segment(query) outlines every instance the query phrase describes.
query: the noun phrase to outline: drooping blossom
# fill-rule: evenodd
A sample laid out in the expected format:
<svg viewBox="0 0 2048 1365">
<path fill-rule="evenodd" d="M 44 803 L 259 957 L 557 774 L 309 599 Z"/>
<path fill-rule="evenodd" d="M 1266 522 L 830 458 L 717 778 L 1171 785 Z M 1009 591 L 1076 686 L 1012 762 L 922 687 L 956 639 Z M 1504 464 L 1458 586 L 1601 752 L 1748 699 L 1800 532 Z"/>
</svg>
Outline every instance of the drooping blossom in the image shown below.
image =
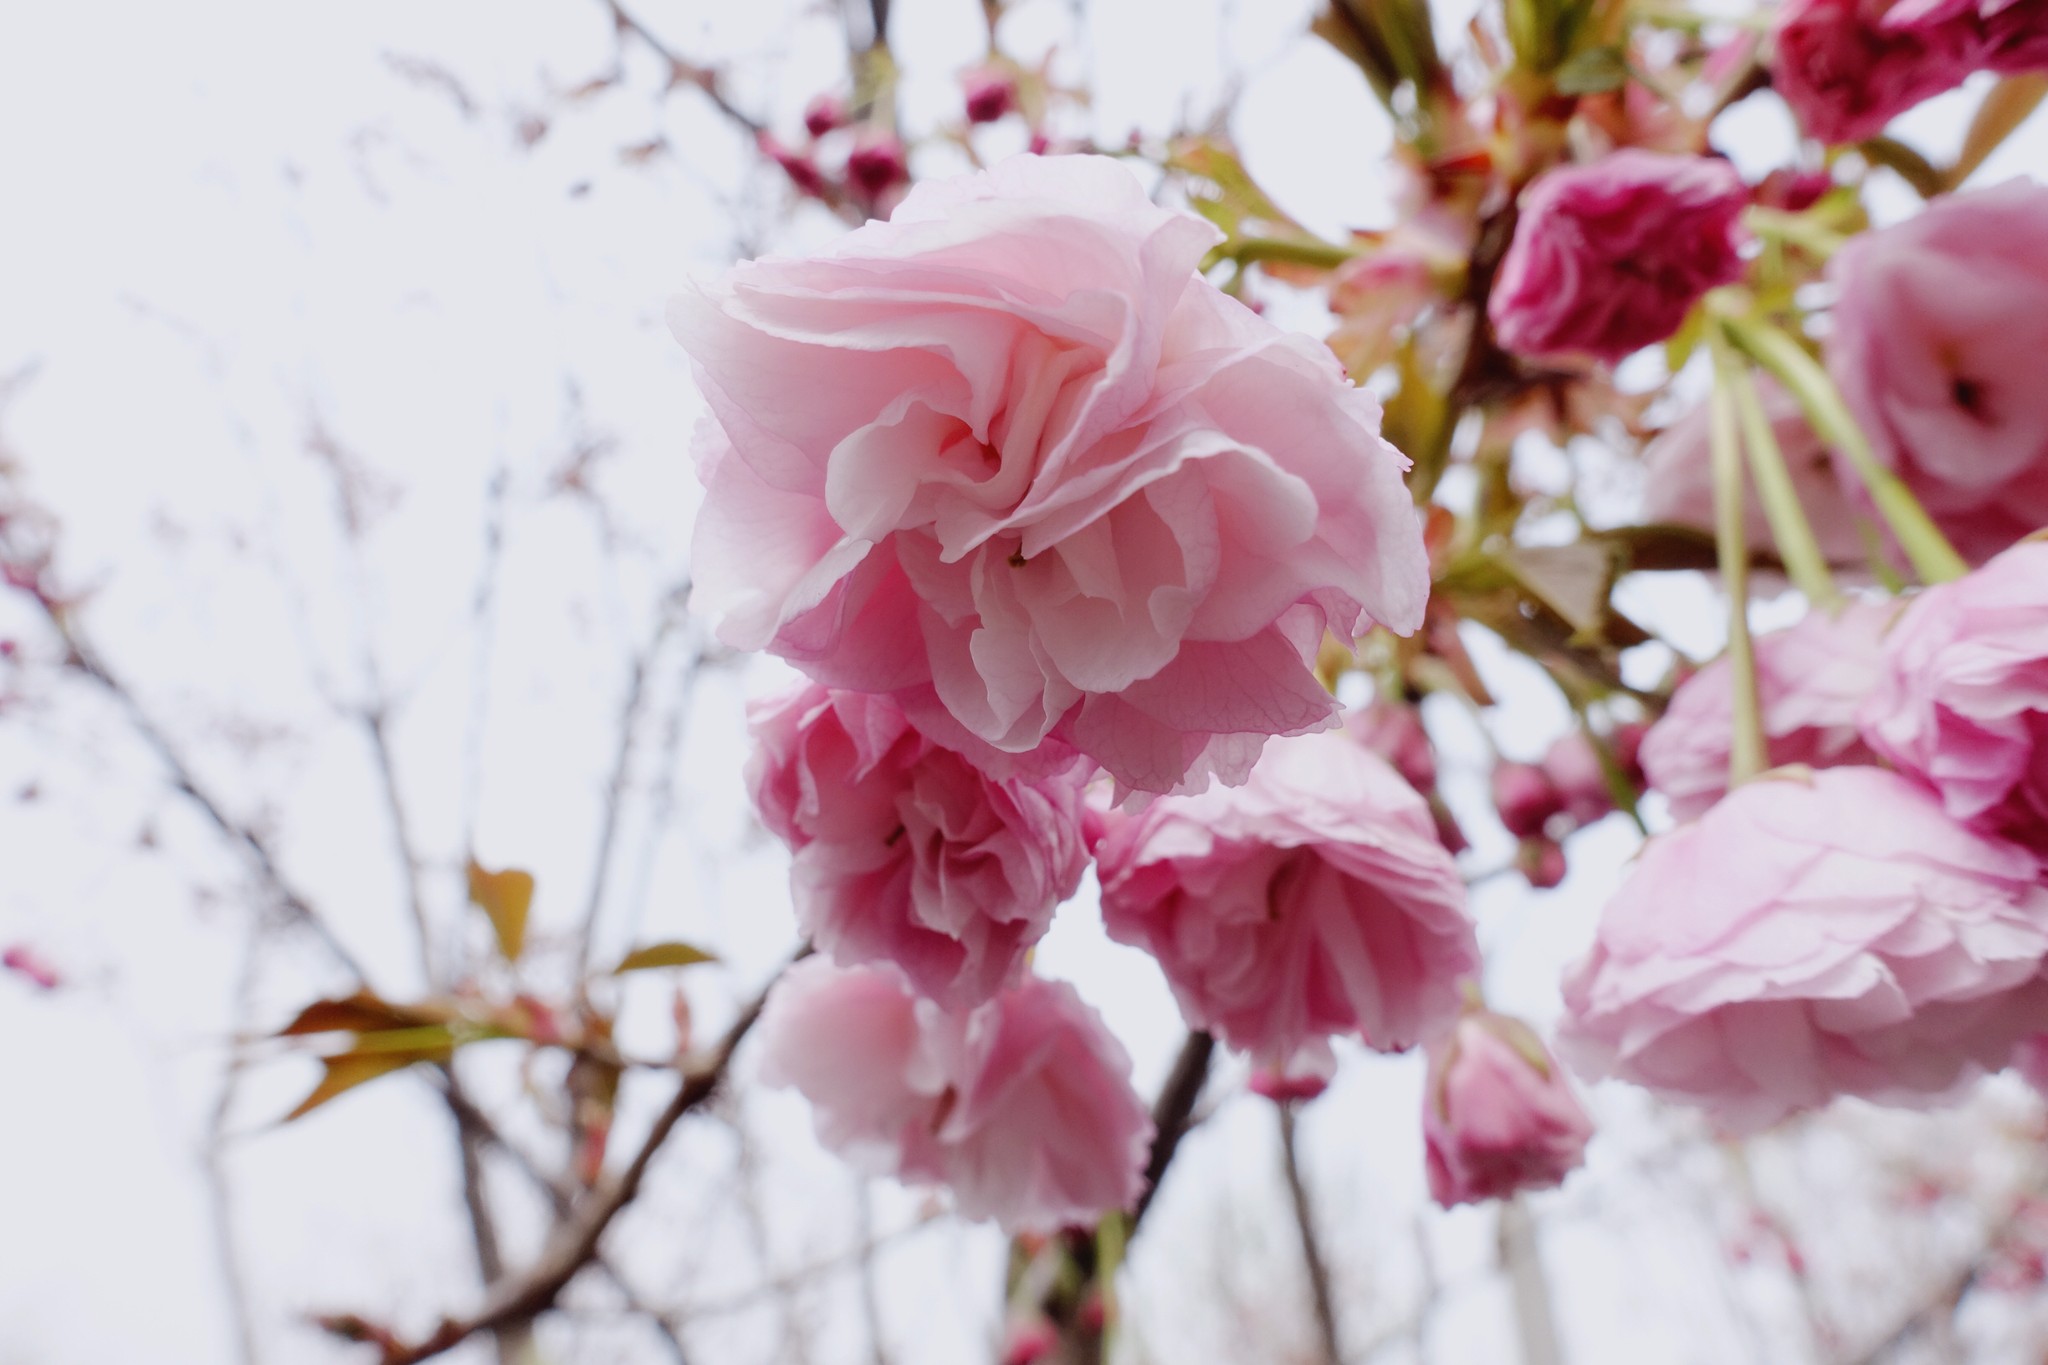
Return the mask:
<svg viewBox="0 0 2048 1365">
<path fill-rule="evenodd" d="M 1430 1047 L 1423 1116 L 1428 1180 L 1432 1196 L 1443 1207 L 1507 1197 L 1521 1190 L 1552 1188 L 1580 1165 L 1593 1127 L 1563 1072 L 1534 1031 L 1519 1020 L 1481 1010 L 1466 1014 L 1448 1036 Z"/>
<path fill-rule="evenodd" d="M 1591 163 L 1557 168 L 1539 176 L 1522 196 L 1518 221 L 1490 297 L 1489 315 L 1501 346 L 1536 357 L 1585 354 L 1612 362 L 1671 335 L 1704 292 L 1741 276 L 1737 222 L 1749 195 L 1736 169 L 1719 159 L 1622 149 Z"/>
<path fill-rule="evenodd" d="M 1827 275 L 1839 292 L 1824 350 L 1829 371 L 1881 462 L 1895 469 L 1966 558 L 1977 563 L 2048 522 L 2048 386 L 2040 382 L 2038 358 L 2048 351 L 2048 188 L 2016 180 L 1990 189 L 1939 198 L 1902 223 L 1853 237 L 1831 260 Z"/>
<path fill-rule="evenodd" d="M 1273 740 L 1243 786 L 1161 799 L 1133 814 L 1112 813 L 1096 849 L 1105 924 L 1112 938 L 1146 949 L 1159 961 L 1186 1019 L 1270 1065 L 1284 1065 L 1301 1049 L 1340 1034 L 1355 1034 L 1380 1050 L 1400 1050 L 1448 1026 L 1459 1010 L 1459 983 L 1479 967 L 1476 945 L 1455 863 L 1437 838 L 1427 803 L 1382 760 L 1339 734 Z"/>
<path fill-rule="evenodd" d="M 1801 764 L 1816 768 L 1873 762 L 1874 756 L 1857 731 L 1858 709 L 1869 692 L 1880 665 L 1885 635 L 1897 615 L 1897 603 L 1889 598 L 1851 598 L 1837 612 L 1816 608 L 1791 627 L 1755 636 L 1754 655 L 1757 691 L 1765 739 L 1767 767 Z M 1650 786 L 1664 794 L 1675 819 L 1690 819 L 1702 813 L 1725 793 L 1729 778 L 1733 721 L 1733 672 L 1725 655 L 1706 665 L 1677 687 L 1665 712 L 1642 740 L 1641 760 Z"/>
<path fill-rule="evenodd" d="M 971 1011 L 947 1011 L 910 993 L 890 968 L 841 968 L 815 957 L 790 969 L 771 991 L 759 1025 L 762 1079 L 769 1085 L 794 1087 L 811 1102 L 820 1141 L 867 1172 L 950 1188 L 962 1216 L 998 1220 L 1007 1230 L 1049 1232 L 1131 1205 L 1139 1193 L 1153 1125 L 1130 1081 L 1129 1056 L 1069 984 L 1029 977 Z"/>
<path fill-rule="evenodd" d="M 1831 450 L 1815 435 L 1797 400 L 1767 375 L 1757 380 L 1758 397 L 1771 426 L 1791 482 L 1821 552 L 1830 564 L 1864 564 L 1870 552 L 1862 524 L 1876 524 L 1875 516 L 1859 515 L 1858 503 L 1844 487 Z M 1644 521 L 1696 528 L 1711 534 L 1715 525 L 1709 406 L 1703 402 L 1658 435 L 1644 451 Z M 1774 532 L 1752 479 L 1744 479 L 1745 533 L 1747 544 L 1761 549 L 1775 545 Z"/>
<path fill-rule="evenodd" d="M 1866 740 L 1887 761 L 1935 789 L 1950 816 L 2006 834 L 2036 850 L 2048 850 L 2048 542 L 2030 540 L 2013 547 L 1960 580 L 1926 589 L 1908 606 L 1887 638 L 1874 686 L 1858 717 Z"/>
<path fill-rule="evenodd" d="M 1785 0 L 1775 15 L 1770 71 L 1773 88 L 1787 101 L 1808 135 L 1827 143 L 1855 142 L 1879 134 L 1894 116 L 1961 83 L 1980 63 L 1984 48 L 1976 19 L 1942 0 L 1932 5 L 1870 0 Z"/>
<path fill-rule="evenodd" d="M 751 710 L 755 748 L 746 771 L 749 788 L 764 823 L 794 850 L 793 891 L 799 922 L 812 941 L 842 964 L 886 962 L 899 967 L 917 991 L 951 1008 L 968 1008 L 992 996 L 1017 972 L 1028 949 L 1044 934 L 1059 903 L 1074 893 L 1086 863 L 1079 788 L 1087 773 L 1073 769 L 1035 778 L 991 779 L 960 755 L 935 744 L 910 726 L 896 702 L 884 695 L 837 692 L 809 683 Z"/>
<path fill-rule="evenodd" d="M 1752 1130 L 1845 1094 L 1902 1105 L 1945 1099 L 1968 1079 L 2006 1065 L 2015 1044 L 2048 1020 L 2048 895 L 2035 854 L 1950 820 L 1934 795 L 1904 776 L 1878 768 L 1853 766 L 1765 777 L 1733 790 L 1699 819 L 1649 841 L 1602 916 L 1591 952 L 1567 976 L 1558 1050 L 1583 1075 L 1617 1077 L 1706 1109 L 1730 1131 Z"/>
<path fill-rule="evenodd" d="M 888 223 L 869 223 L 811 259 L 761 259 L 675 301 L 670 318 L 712 409 L 697 454 L 707 493 L 694 543 L 697 591 L 730 646 L 773 649 L 828 686 L 897 693 L 922 729 L 969 736 L 1014 756 L 1065 743 L 1098 759 L 1125 787 L 1154 792 L 1244 776 L 1266 736 L 1325 728 L 1337 709 L 1311 668 L 1326 631 L 1354 640 L 1375 621 L 1405 632 L 1419 625 L 1428 587 L 1418 516 L 1400 479 L 1405 460 L 1378 436 L 1378 403 L 1348 383 L 1325 348 L 1267 324 L 1194 273 L 1217 233 L 1200 220 L 1153 206 L 1124 167 L 1101 157 L 1018 157 L 976 175 L 916 185 Z"/>
</svg>

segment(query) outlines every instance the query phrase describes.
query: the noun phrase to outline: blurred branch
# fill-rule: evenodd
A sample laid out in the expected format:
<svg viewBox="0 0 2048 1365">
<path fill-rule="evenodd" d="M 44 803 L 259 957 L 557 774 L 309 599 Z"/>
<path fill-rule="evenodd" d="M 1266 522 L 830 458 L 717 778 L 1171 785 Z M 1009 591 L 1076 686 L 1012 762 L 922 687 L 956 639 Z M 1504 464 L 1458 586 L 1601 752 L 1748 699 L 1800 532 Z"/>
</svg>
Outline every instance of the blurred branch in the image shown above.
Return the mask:
<svg viewBox="0 0 2048 1365">
<path fill-rule="evenodd" d="M 217 1099 L 209 1114 L 201 1163 L 215 1252 L 235 1348 L 234 1359 L 242 1365 L 256 1365 L 258 1354 L 248 1289 L 233 1219 L 232 1192 L 223 1160 L 227 1129 L 246 1059 L 242 1049 L 228 1049 Z M 252 932 L 246 945 L 234 993 L 234 1022 L 238 1030 L 248 1017 L 256 986 L 260 935 Z"/>
<path fill-rule="evenodd" d="M 1324 1365 L 1342 1365 L 1344 1360 L 1330 1277 L 1314 1227 L 1311 1203 L 1300 1167 L 1296 1121 L 1296 1105 L 1289 1100 L 1274 1104 L 1279 1123 L 1282 1164 L 1310 1288 Z"/>
<path fill-rule="evenodd" d="M 1207 1077 L 1214 1051 L 1214 1039 L 1209 1033 L 1191 1030 L 1155 1103 L 1153 1114 L 1155 1134 L 1145 1174 L 1145 1187 L 1131 1216 L 1131 1230 L 1134 1234 L 1149 1208 L 1183 1137 L 1191 1126 L 1190 1119 Z"/>
<path fill-rule="evenodd" d="M 1563 1365 L 1564 1357 L 1557 1333 L 1549 1288 L 1541 1262 L 1535 1222 L 1522 1200 L 1514 1197 L 1499 1203 L 1499 1255 L 1508 1276 L 1522 1365 Z"/>
<path fill-rule="evenodd" d="M 485 1305 L 471 1317 L 445 1320 L 431 1336 L 415 1346 L 385 1350 L 384 1365 L 410 1365 L 435 1357 L 477 1334 L 528 1322 L 550 1309 L 571 1280 L 598 1256 L 601 1239 L 615 1217 L 636 1197 L 654 1158 L 682 1118 L 708 1100 L 719 1088 L 739 1045 L 759 1017 L 768 989 L 764 988 L 741 1011 L 709 1054 L 683 1072 L 681 1083 L 624 1171 L 591 1192 L 556 1233 L 533 1267 L 489 1292 Z"/>
<path fill-rule="evenodd" d="M 685 58 L 615 0 L 602 0 L 620 33 L 633 35 L 668 64 L 670 69 L 670 86 L 689 85 L 699 90 L 720 112 L 756 137 L 765 131 L 762 123 L 730 102 L 721 91 L 716 71 Z"/>
</svg>

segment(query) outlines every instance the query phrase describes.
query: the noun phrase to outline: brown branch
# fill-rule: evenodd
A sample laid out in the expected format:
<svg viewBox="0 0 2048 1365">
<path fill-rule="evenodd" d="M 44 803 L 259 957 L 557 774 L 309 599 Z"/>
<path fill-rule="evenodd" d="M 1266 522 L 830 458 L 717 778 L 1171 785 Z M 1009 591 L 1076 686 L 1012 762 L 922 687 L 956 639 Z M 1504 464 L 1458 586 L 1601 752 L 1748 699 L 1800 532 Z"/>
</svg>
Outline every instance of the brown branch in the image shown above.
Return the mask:
<svg viewBox="0 0 2048 1365">
<path fill-rule="evenodd" d="M 1282 1166 L 1302 1250 L 1325 1365 L 1341 1365 L 1344 1359 L 1339 1332 L 1330 1277 L 1314 1227 L 1311 1202 L 1300 1167 L 1294 1102 L 1282 1101 L 1274 1106 L 1278 1117 L 1282 1154 Z"/>
<path fill-rule="evenodd" d="M 677 1091 L 657 1118 L 642 1145 L 620 1175 L 597 1186 L 562 1225 L 534 1265 L 522 1275 L 505 1281 L 488 1293 L 483 1307 L 467 1318 L 445 1320 L 433 1334 L 415 1346 L 385 1350 L 384 1365 L 411 1365 L 435 1357 L 477 1334 L 529 1322 L 551 1308 L 572 1279 L 598 1256 L 601 1239 L 615 1217 L 637 1196 L 653 1160 L 682 1118 L 708 1100 L 722 1084 L 736 1049 L 759 1017 L 767 992 L 765 987 L 739 1014 L 709 1054 L 684 1071 Z"/>
<path fill-rule="evenodd" d="M 719 89 L 718 76 L 714 70 L 685 58 L 615 0 L 603 0 L 619 32 L 632 34 L 669 65 L 671 86 L 688 84 L 701 91 L 718 110 L 756 137 L 765 131 L 762 123 L 730 102 Z"/>
<path fill-rule="evenodd" d="M 388 702 L 381 697 L 359 713 L 371 749 L 389 819 L 394 853 L 400 864 L 404 880 L 406 903 L 415 931 L 421 970 L 429 991 L 437 981 L 435 956 L 421 882 L 421 861 L 412 841 L 409 820 L 397 777 L 394 758 L 388 735 Z"/>
<path fill-rule="evenodd" d="M 1209 1033 L 1191 1030 L 1155 1103 L 1153 1115 L 1155 1134 L 1145 1174 L 1145 1187 L 1130 1219 L 1133 1234 L 1148 1210 L 1181 1141 L 1191 1126 L 1190 1119 L 1205 1082 L 1214 1052 L 1214 1039 Z"/>
<path fill-rule="evenodd" d="M 93 651 L 56 604 L 38 595 L 46 614 L 67 645 L 67 665 L 103 688 L 128 716 L 131 726 L 167 771 L 173 789 L 188 799 L 229 843 L 240 849 L 287 919 L 312 932 L 338 964 L 360 981 L 368 981 L 366 970 L 304 896 L 292 888 L 268 842 L 250 826 L 231 817 L 203 786 L 178 748 L 130 690 Z"/>
</svg>

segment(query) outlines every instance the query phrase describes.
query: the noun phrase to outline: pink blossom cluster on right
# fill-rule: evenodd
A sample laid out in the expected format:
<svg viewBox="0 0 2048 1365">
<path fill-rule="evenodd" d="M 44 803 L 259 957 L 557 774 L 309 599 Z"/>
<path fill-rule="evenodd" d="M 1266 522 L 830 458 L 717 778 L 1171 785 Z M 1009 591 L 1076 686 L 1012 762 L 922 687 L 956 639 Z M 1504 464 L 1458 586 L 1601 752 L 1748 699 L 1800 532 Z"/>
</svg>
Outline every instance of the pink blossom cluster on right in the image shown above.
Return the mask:
<svg viewBox="0 0 2048 1365">
<path fill-rule="evenodd" d="M 1772 85 L 1792 107 L 1808 134 L 1829 143 L 1855 142 L 1879 134 L 1894 115 L 1954 87 L 1979 69 L 2013 74 L 2048 67 L 2048 7 L 2039 0 L 1787 0 L 1778 10 L 1773 29 Z"/>
<path fill-rule="evenodd" d="M 2015 1049 L 2048 1029 L 2048 540 L 2018 543 L 1962 579 L 1924 589 L 1905 604 L 1859 600 L 1757 641 L 1758 693 L 1774 773 L 1725 791 L 1732 706 L 1727 668 L 1716 663 L 1684 683 L 1642 747 L 1647 775 L 1688 821 L 1651 841 L 1604 913 L 1593 950 L 1566 982 L 1568 1017 L 1558 1039 L 1565 1056 L 1587 1074 L 1620 1076 L 1704 1107 L 1729 1129 L 1752 1129 L 1844 1094 L 1897 1104 L 1934 1102 L 2015 1059 Z"/>
</svg>

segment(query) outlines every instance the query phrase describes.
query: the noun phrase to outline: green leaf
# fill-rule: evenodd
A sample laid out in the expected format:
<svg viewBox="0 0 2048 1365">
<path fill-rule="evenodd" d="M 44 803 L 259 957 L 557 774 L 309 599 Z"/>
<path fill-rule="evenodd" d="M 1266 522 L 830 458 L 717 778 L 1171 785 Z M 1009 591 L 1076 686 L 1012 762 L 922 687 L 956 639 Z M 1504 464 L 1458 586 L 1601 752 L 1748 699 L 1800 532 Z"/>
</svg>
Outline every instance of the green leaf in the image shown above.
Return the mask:
<svg viewBox="0 0 2048 1365">
<path fill-rule="evenodd" d="M 509 962 L 516 962 L 522 953 L 527 922 L 535 885 L 533 875 L 519 870 L 488 871 L 472 860 L 468 866 L 468 888 L 471 901 L 482 909 L 490 920 L 502 956 Z"/>
<path fill-rule="evenodd" d="M 614 975 L 640 970 L 659 968 L 684 967 L 719 960 L 715 954 L 681 941 L 668 941 L 643 946 L 628 953 L 613 971 Z"/>
<path fill-rule="evenodd" d="M 1553 78 L 1556 89 L 1561 93 L 1571 95 L 1589 95 L 1617 90 L 1625 84 L 1629 74 L 1625 57 L 1620 49 L 1612 46 L 1602 46 L 1581 50 L 1564 61 L 1555 72 Z"/>
<path fill-rule="evenodd" d="M 308 1005 L 275 1036 L 290 1037 L 336 1032 L 364 1033 L 407 1028 L 436 1021 L 445 1017 L 445 1011 L 414 1006 L 394 1005 L 364 988 L 347 997 L 318 1000 Z"/>
</svg>

